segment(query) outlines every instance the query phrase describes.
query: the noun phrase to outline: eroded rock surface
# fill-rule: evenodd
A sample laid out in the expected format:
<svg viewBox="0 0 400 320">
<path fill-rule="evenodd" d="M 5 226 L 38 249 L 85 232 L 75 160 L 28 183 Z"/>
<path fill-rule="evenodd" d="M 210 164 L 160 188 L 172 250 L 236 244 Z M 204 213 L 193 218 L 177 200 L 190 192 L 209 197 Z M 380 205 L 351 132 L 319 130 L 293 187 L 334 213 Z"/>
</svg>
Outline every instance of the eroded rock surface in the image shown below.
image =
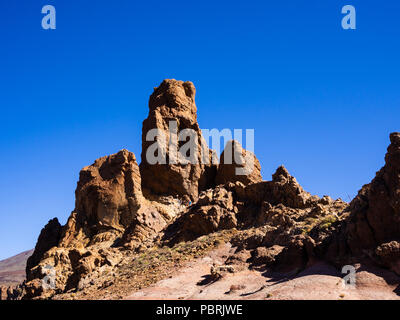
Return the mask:
<svg viewBox="0 0 400 320">
<path fill-rule="evenodd" d="M 170 195 L 190 201 L 197 200 L 199 192 L 209 187 L 213 186 L 216 172 L 215 159 L 211 150 L 209 150 L 203 137 L 197 119 L 197 108 L 195 102 L 195 88 L 192 82 L 186 82 L 174 80 L 164 80 L 154 91 L 149 100 L 149 113 L 148 118 L 144 120 L 142 132 L 142 149 L 140 169 L 142 177 L 142 182 L 145 192 L 161 195 Z M 164 157 L 166 164 L 151 164 L 148 157 L 156 153 L 150 147 L 155 144 L 154 139 L 149 141 L 148 133 L 157 128 L 165 138 L 157 137 L 160 145 L 165 151 Z M 197 149 L 188 158 L 181 147 L 191 139 Z M 197 135 L 190 138 L 184 135 L 184 129 L 190 129 Z M 176 122 L 176 126 L 170 135 L 170 121 Z M 182 165 L 181 159 L 189 159 L 190 163 Z M 174 143 L 178 147 L 174 149 L 170 145 Z M 174 141 L 174 134 L 179 135 Z"/>
<path fill-rule="evenodd" d="M 206 235 L 219 230 L 234 228 L 245 230 L 233 237 L 231 242 L 237 249 L 234 256 L 229 258 L 230 261 L 243 261 L 242 257 L 255 266 L 259 265 L 287 272 L 303 270 L 309 262 L 318 257 L 319 244 L 323 242 L 330 234 L 338 220 L 341 212 L 349 205 L 340 199 L 335 201 L 328 197 L 319 198 L 304 191 L 301 187 L 282 165 L 273 175 L 272 180 L 246 185 L 238 181 L 225 184 L 201 193 L 197 202 L 168 228 L 165 234 L 166 243 L 175 243 L 181 241 L 188 241 L 199 236 Z"/>
<path fill-rule="evenodd" d="M 248 184 L 262 181 L 261 170 L 260 164 L 254 153 L 244 149 L 237 140 L 231 140 L 226 144 L 225 148 L 220 157 L 220 160 L 216 177 L 216 185 L 239 181 L 246 185 Z"/>
<path fill-rule="evenodd" d="M 45 297 L 80 287 L 89 282 L 91 275 L 111 269 L 124 257 L 115 246 L 119 245 L 134 251 L 144 245 L 145 240 L 151 241 L 182 208 L 178 200 L 171 199 L 158 203 L 145 199 L 141 191 L 141 181 L 139 169 L 134 154 L 126 150 L 122 150 L 116 154 L 98 159 L 92 165 L 82 169 L 76 191 L 76 207 L 69 218 L 65 226 L 61 227 L 57 219 L 51 220 L 47 226 L 43 229 L 34 253 L 28 261 L 27 270 L 27 282 L 25 286 L 25 298 Z M 45 286 L 47 279 L 52 282 Z"/>
</svg>

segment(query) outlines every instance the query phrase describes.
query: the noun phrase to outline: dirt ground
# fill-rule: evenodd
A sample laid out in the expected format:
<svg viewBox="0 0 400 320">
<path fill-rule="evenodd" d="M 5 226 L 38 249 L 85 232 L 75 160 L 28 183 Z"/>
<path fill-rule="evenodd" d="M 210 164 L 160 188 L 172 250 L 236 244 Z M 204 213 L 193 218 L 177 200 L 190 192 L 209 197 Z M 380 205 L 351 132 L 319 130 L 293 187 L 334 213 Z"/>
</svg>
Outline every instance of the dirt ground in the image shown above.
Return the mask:
<svg viewBox="0 0 400 320">
<path fill-rule="evenodd" d="M 148 287 L 131 293 L 124 299 L 133 300 L 160 299 L 244 299 L 257 300 L 261 299 L 276 300 L 315 300 L 332 300 L 399 299 L 400 287 L 400 277 L 390 271 L 370 266 L 360 265 L 355 265 L 356 271 L 356 286 L 345 285 L 341 274 L 333 267 L 325 263 L 317 263 L 293 277 L 288 278 L 282 275 L 273 275 L 254 270 L 246 270 L 228 274 L 216 281 L 207 281 L 212 264 L 222 265 L 226 258 L 233 250 L 228 242 L 205 256 L 189 262 L 183 267 L 177 270 L 168 278 L 160 281 Z"/>
</svg>

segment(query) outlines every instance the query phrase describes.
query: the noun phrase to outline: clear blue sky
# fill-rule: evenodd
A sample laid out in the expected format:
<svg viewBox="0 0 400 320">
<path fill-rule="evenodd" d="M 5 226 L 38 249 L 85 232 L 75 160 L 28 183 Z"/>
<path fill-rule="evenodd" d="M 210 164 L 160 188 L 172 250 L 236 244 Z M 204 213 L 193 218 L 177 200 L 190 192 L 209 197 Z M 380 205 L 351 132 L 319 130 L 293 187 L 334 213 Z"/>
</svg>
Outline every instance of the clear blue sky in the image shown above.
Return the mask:
<svg viewBox="0 0 400 320">
<path fill-rule="evenodd" d="M 261 162 L 263 178 L 268 180 L 278 165 L 284 164 L 305 189 L 315 194 L 344 198 L 353 197 L 362 185 L 369 182 L 383 164 L 389 133 L 400 129 L 400 1 L 371 0 L 327 1 L 315 0 L 293 1 L 145 1 L 9 0 L 0 2 L 0 162 L 0 259 L 34 247 L 39 232 L 49 219 L 57 216 L 63 224 L 74 207 L 74 192 L 80 169 L 101 156 L 114 153 L 123 148 L 131 149 L 140 159 L 141 141 L 141 124 L 148 111 L 148 98 L 154 88 L 165 78 L 193 81 L 197 89 L 198 118 L 201 128 L 255 128 L 255 152 Z M 357 30 L 342 30 L 341 25 L 341 7 L 347 4 L 353 4 L 357 11 Z M 54 5 L 57 11 L 57 30 L 41 29 L 41 7 L 47 4 Z"/>
</svg>

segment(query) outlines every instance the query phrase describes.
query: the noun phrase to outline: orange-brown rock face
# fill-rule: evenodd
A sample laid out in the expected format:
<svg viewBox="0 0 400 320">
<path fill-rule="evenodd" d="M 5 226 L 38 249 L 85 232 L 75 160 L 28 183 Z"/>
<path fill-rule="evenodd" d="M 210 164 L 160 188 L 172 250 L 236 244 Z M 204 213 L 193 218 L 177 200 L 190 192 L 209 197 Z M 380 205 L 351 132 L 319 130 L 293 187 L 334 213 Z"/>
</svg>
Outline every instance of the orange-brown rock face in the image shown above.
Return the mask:
<svg viewBox="0 0 400 320">
<path fill-rule="evenodd" d="M 234 182 L 238 181 L 243 183 L 246 185 L 248 184 L 262 181 L 261 170 L 261 166 L 255 155 L 251 152 L 245 149 L 235 140 L 231 140 L 226 144 L 225 148 L 220 157 L 220 161 L 216 178 L 216 184 L 224 184 L 228 182 Z"/>
<path fill-rule="evenodd" d="M 134 154 L 126 150 L 122 150 L 115 154 L 97 159 L 93 164 L 82 169 L 75 193 L 76 197 L 76 202 L 75 209 L 68 220 L 67 224 L 63 228 L 59 246 L 64 247 L 86 246 L 98 242 L 116 240 L 133 221 L 141 204 L 144 200 L 141 190 L 141 179 L 138 165 Z"/>
<path fill-rule="evenodd" d="M 144 120 L 142 132 L 142 149 L 140 169 L 142 177 L 142 185 L 145 192 L 160 195 L 170 195 L 189 200 L 196 200 L 200 191 L 212 186 L 215 176 L 216 166 L 212 165 L 211 153 L 202 137 L 200 128 L 197 122 L 197 108 L 195 102 L 195 88 L 192 83 L 174 80 L 164 80 L 159 87 L 155 89 L 149 100 L 149 113 L 148 118 Z M 147 135 L 154 129 L 158 129 L 165 138 L 158 137 L 160 146 L 165 149 L 163 158 L 167 163 L 160 161 L 154 165 L 149 159 L 154 153 L 151 147 L 156 142 Z M 196 145 L 196 150 L 189 155 L 180 148 L 186 143 L 191 141 Z M 192 139 L 183 135 L 185 129 L 189 129 L 197 135 Z M 191 163 L 183 164 L 180 159 L 187 159 Z M 176 123 L 175 129 L 171 126 L 170 121 Z M 171 145 L 177 145 L 179 148 L 172 148 Z M 182 137 L 176 139 L 175 134 Z"/>
<path fill-rule="evenodd" d="M 99 250 L 107 250 L 115 240 L 121 237 L 126 228 L 132 224 L 144 199 L 141 190 L 141 182 L 139 170 L 134 154 L 124 149 L 115 154 L 98 159 L 91 165 L 81 170 L 76 192 L 76 206 L 64 228 L 59 224 L 57 219 L 52 219 L 42 231 L 33 254 L 28 260 L 27 271 L 26 297 L 30 298 L 62 291 L 78 285 L 79 281 L 94 269 L 107 263 L 104 253 L 100 255 Z M 54 287 L 46 289 L 43 285 L 43 281 L 48 275 L 49 270 L 54 273 Z"/>
<path fill-rule="evenodd" d="M 84 221 L 92 233 L 111 228 L 122 232 L 132 221 L 142 197 L 141 188 L 141 179 L 138 165 L 134 154 L 126 150 L 122 150 L 116 154 L 98 159 L 93 165 L 86 167 L 81 171 L 76 193 L 76 210 L 80 222 Z"/>
<path fill-rule="evenodd" d="M 273 205 L 282 204 L 289 207 L 296 208 L 302 208 L 307 207 L 310 203 L 319 198 L 312 195 L 304 190 L 297 181 L 287 170 L 284 166 L 280 166 L 272 176 L 272 181 L 264 181 L 252 184 L 245 188 L 237 190 L 238 197 L 244 200 L 256 204 L 260 204 L 266 201 L 267 202 Z"/>
<path fill-rule="evenodd" d="M 82 169 L 76 191 L 76 207 L 69 218 L 67 223 L 63 228 L 56 219 L 52 220 L 42 231 L 33 255 L 29 258 L 27 266 L 27 278 L 28 282 L 25 287 L 26 297 L 31 298 L 39 296 L 43 297 L 75 288 L 83 283 L 88 275 L 101 268 L 114 265 L 120 258 L 120 253 L 112 247 L 117 241 L 134 250 L 148 239 L 155 236 L 167 223 L 181 209 L 177 200 L 171 199 L 163 199 L 167 204 L 159 204 L 155 206 L 143 197 L 141 190 L 141 181 L 139 169 L 134 154 L 125 149 L 115 154 L 98 159 L 91 165 Z M 46 289 L 42 280 L 48 276 L 48 270 L 55 273 L 54 287 Z"/>
</svg>

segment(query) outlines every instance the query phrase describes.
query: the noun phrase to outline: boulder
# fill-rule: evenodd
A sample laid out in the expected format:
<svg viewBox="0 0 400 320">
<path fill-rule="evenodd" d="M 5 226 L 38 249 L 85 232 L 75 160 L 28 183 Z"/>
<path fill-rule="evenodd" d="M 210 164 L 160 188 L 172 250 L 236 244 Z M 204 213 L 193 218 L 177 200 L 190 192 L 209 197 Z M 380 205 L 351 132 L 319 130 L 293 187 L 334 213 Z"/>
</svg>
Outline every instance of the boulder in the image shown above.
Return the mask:
<svg viewBox="0 0 400 320">
<path fill-rule="evenodd" d="M 91 236 L 103 230 L 108 230 L 112 229 L 123 232 L 125 228 L 129 226 L 135 216 L 138 206 L 142 200 L 141 183 L 141 179 L 138 165 L 134 154 L 126 150 L 121 150 L 118 153 L 98 159 L 90 166 L 83 168 L 80 173 L 80 177 L 75 194 L 76 194 L 76 205 L 75 209 L 77 222 L 86 228 L 85 232 Z"/>
</svg>

